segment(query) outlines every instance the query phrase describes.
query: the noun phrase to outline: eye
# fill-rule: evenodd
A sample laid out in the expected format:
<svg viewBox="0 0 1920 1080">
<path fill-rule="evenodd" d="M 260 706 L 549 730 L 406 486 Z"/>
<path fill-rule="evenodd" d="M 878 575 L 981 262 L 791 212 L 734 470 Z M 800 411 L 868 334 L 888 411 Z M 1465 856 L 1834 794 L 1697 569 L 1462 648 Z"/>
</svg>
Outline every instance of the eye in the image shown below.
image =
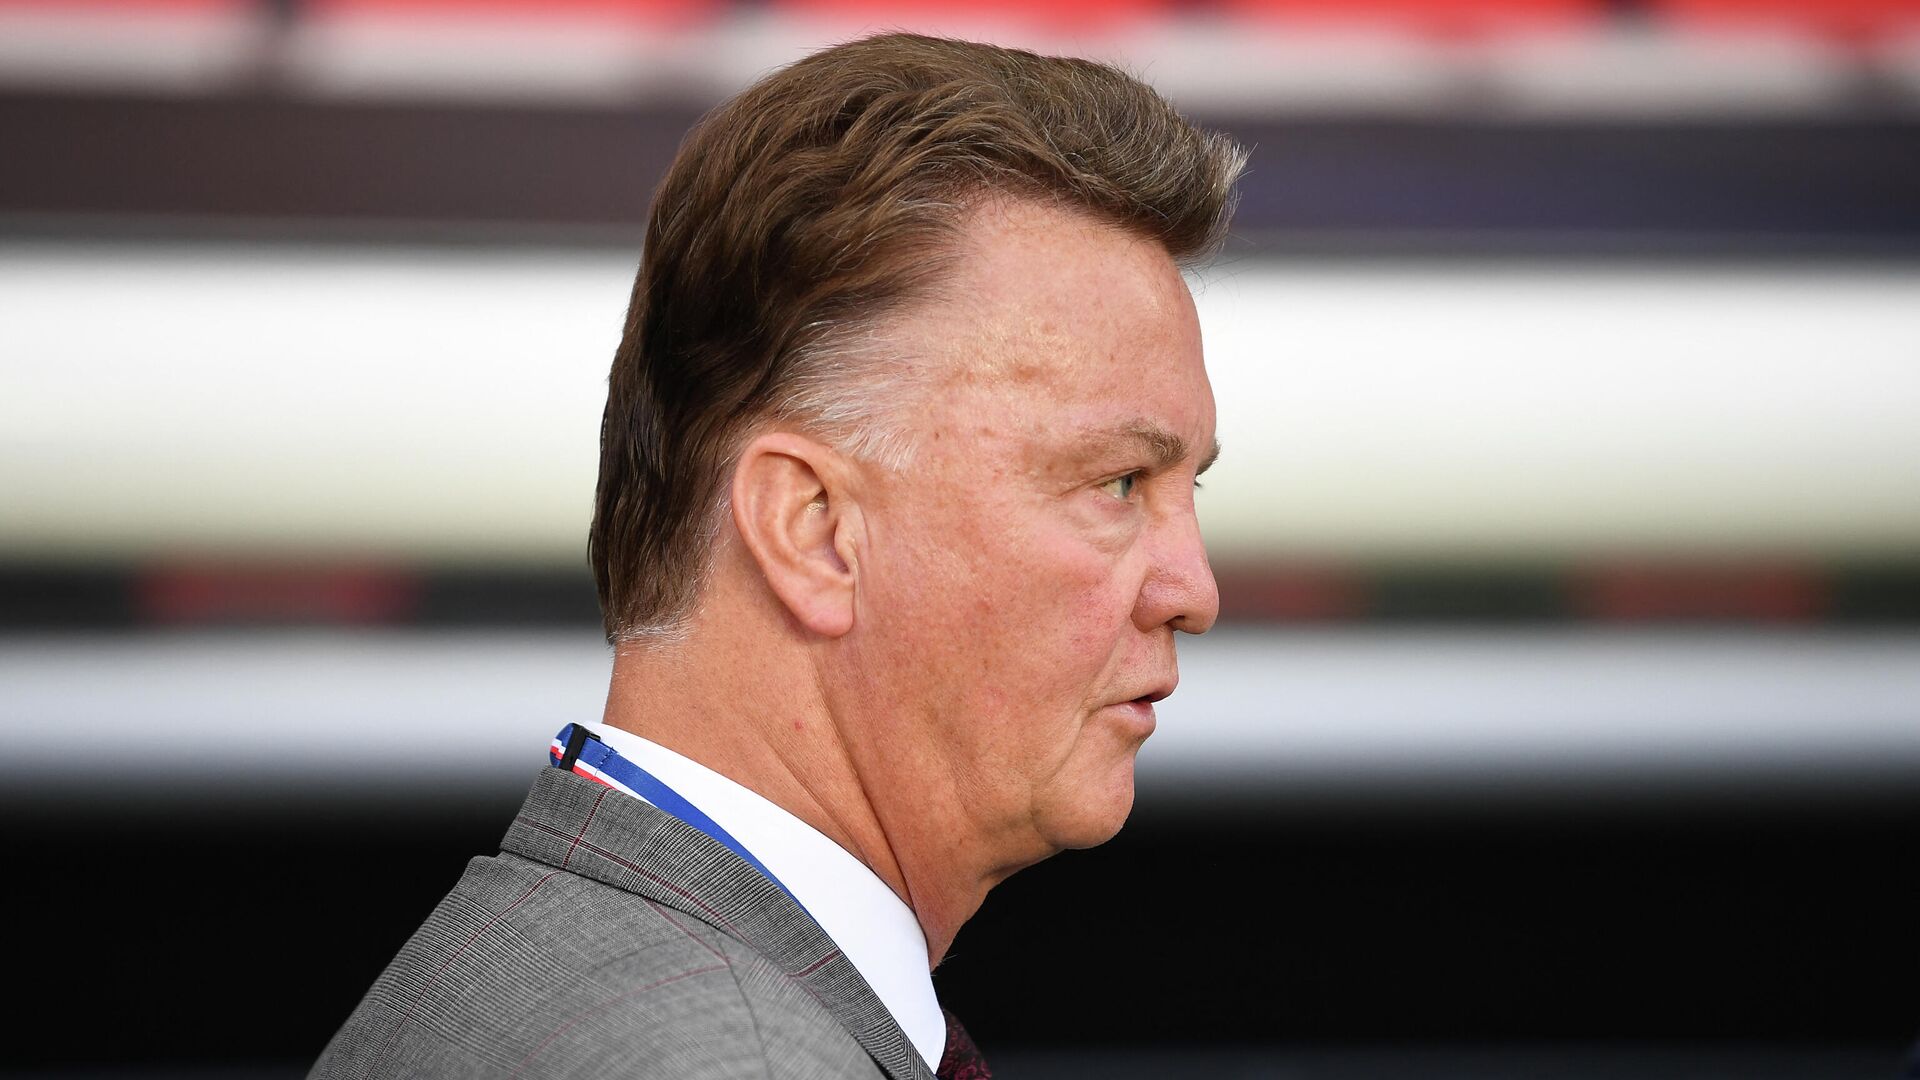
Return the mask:
<svg viewBox="0 0 1920 1080">
<path fill-rule="evenodd" d="M 1107 491 L 1116 498 L 1124 501 L 1129 500 L 1141 474 L 1138 470 L 1109 480 L 1100 485 L 1101 490 Z"/>
</svg>

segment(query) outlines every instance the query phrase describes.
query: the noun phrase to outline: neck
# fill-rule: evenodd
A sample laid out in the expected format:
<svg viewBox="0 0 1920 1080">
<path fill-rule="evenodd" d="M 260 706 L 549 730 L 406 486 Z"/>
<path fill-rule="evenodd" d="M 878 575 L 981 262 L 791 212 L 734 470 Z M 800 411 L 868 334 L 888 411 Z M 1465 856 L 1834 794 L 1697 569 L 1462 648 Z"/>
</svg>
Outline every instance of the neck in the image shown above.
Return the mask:
<svg viewBox="0 0 1920 1080">
<path fill-rule="evenodd" d="M 663 646 L 629 645 L 616 653 L 603 722 L 646 738 L 698 762 L 757 793 L 808 824 L 858 858 L 913 910 L 927 940 L 930 968 L 940 963 L 962 924 L 976 911 L 989 888 L 1007 874 L 971 872 L 942 830 L 910 797 L 891 805 L 874 795 L 815 671 L 812 656 L 804 643 L 785 641 L 770 648 L 766 634 L 754 632 L 752 619 L 706 618 L 688 641 Z M 737 662 L 741 655 L 756 658 L 751 665 Z"/>
</svg>

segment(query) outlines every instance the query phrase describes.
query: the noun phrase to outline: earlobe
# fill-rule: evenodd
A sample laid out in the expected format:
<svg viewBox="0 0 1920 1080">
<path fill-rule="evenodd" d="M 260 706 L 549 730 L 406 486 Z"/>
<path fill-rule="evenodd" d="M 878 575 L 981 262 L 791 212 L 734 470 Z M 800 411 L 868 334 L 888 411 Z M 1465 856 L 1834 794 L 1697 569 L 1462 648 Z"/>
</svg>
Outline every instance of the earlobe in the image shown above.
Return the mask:
<svg viewBox="0 0 1920 1080">
<path fill-rule="evenodd" d="M 841 458 L 831 447 L 792 432 L 770 432 L 754 438 L 743 450 L 732 475 L 732 520 L 771 592 L 801 627 L 825 637 L 840 637 L 853 627 L 855 562 L 851 559 L 853 526 L 858 516 Z"/>
</svg>

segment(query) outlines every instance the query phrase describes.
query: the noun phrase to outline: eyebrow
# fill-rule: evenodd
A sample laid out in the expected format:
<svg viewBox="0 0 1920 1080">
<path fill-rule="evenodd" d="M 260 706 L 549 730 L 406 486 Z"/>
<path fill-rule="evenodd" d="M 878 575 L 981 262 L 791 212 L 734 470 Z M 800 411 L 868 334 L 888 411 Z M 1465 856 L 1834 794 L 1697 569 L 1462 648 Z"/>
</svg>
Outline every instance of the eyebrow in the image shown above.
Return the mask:
<svg viewBox="0 0 1920 1080">
<path fill-rule="evenodd" d="M 1149 420 L 1136 419 L 1108 429 L 1098 429 L 1089 433 L 1090 441 L 1103 447 L 1119 442 L 1140 445 L 1145 447 L 1156 469 L 1165 469 L 1185 459 L 1190 453 L 1189 444 L 1184 438 Z M 1220 443 L 1216 437 L 1195 471 L 1196 476 L 1205 473 L 1220 455 Z"/>
</svg>

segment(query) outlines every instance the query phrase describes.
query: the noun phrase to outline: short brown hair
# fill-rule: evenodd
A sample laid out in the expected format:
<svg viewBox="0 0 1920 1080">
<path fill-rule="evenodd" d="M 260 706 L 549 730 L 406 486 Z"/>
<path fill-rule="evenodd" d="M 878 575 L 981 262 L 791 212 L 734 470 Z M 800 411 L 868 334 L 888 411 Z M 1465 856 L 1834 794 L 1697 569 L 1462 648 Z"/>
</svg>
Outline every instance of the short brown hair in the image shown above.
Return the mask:
<svg viewBox="0 0 1920 1080">
<path fill-rule="evenodd" d="M 600 469 L 589 549 L 609 644 L 682 629 L 697 598 L 725 510 L 728 473 L 745 437 L 759 420 L 846 421 L 817 415 L 822 385 L 847 383 L 848 365 L 828 362 L 838 348 L 935 284 L 950 265 L 964 211 L 986 195 L 1011 195 L 1078 210 L 1158 242 L 1183 266 L 1202 262 L 1223 242 L 1245 153 L 1224 136 L 1198 130 L 1140 80 L 1106 64 L 956 40 L 893 32 L 852 41 L 815 53 L 772 74 L 709 113 L 687 137 L 656 193 L 603 419 Z"/>
</svg>

